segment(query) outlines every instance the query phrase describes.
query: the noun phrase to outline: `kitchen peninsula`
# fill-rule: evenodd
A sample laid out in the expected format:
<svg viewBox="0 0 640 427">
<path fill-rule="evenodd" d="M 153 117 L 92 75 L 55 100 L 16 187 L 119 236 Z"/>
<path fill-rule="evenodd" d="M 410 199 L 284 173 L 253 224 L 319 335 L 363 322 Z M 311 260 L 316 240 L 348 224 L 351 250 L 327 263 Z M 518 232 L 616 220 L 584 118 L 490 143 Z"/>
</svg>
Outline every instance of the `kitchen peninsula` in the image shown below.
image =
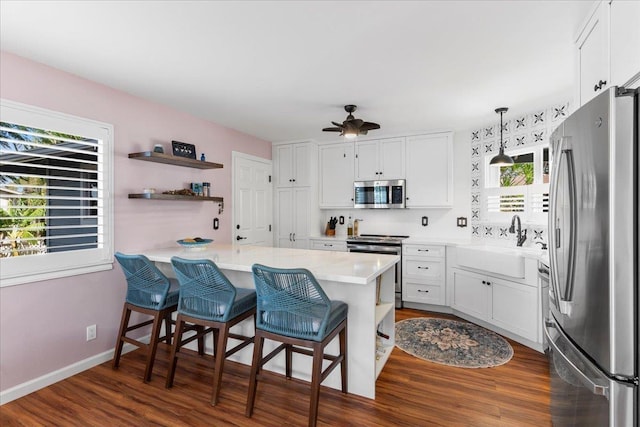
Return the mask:
<svg viewBox="0 0 640 427">
<path fill-rule="evenodd" d="M 215 262 L 234 285 L 241 288 L 254 288 L 251 266 L 256 263 L 279 268 L 306 268 L 312 272 L 330 299 L 343 301 L 349 305 L 348 322 L 348 392 L 373 399 L 375 399 L 375 383 L 394 346 L 395 312 L 394 303 L 395 264 L 400 260 L 399 256 L 391 255 L 336 252 L 225 244 L 214 244 L 201 250 L 176 247 L 146 250 L 142 252 L 166 273 L 172 275 L 170 260 L 173 255 L 189 259 L 209 259 Z M 310 380 L 311 359 L 294 354 L 293 365 L 293 376 Z M 252 347 L 248 347 L 228 359 L 251 365 Z M 275 358 L 266 365 L 266 369 L 284 373 L 284 356 Z M 340 390 L 339 370 L 335 370 L 322 384 Z M 253 334 L 253 320 L 248 320 L 236 326 L 246 334 Z M 328 354 L 338 354 L 338 343 L 336 339 L 327 348 Z M 265 345 L 265 353 L 276 347 L 274 343 L 267 341 Z M 386 337 L 378 337 L 377 330 Z M 207 343 L 208 352 L 212 347 Z"/>
</svg>

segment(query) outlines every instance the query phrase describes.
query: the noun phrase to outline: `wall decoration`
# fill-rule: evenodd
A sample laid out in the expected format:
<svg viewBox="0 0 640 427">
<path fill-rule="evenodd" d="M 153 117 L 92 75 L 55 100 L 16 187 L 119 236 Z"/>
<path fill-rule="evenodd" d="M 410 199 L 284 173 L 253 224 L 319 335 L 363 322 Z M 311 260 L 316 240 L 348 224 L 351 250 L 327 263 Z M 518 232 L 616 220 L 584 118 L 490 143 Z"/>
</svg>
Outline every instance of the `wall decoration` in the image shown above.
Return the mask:
<svg viewBox="0 0 640 427">
<path fill-rule="evenodd" d="M 473 239 L 481 240 L 491 244 L 511 245 L 515 240 L 514 234 L 508 232 L 508 224 L 486 220 L 486 207 L 483 200 L 485 165 L 485 157 L 498 150 L 500 123 L 481 126 L 471 132 L 470 137 L 471 152 L 470 172 L 471 222 L 471 235 Z M 559 104 L 518 115 L 503 124 L 503 133 L 509 133 L 509 138 L 504 138 L 505 147 L 520 149 L 548 143 L 550 135 L 563 120 L 571 114 L 569 101 Z M 533 246 L 535 242 L 547 242 L 547 229 L 546 224 L 527 225 L 531 238 L 525 242 L 525 246 Z"/>
<path fill-rule="evenodd" d="M 196 150 L 195 145 L 178 141 L 172 141 L 172 147 L 173 155 L 176 156 L 194 159 L 196 159 Z"/>
</svg>

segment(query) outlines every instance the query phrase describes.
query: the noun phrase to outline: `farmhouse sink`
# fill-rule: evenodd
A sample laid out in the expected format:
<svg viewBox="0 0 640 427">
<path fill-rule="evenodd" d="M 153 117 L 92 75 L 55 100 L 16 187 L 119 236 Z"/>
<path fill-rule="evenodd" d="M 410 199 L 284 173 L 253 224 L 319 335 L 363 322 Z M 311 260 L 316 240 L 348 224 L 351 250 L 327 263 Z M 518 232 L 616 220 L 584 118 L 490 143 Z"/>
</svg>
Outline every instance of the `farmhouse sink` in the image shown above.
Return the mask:
<svg viewBox="0 0 640 427">
<path fill-rule="evenodd" d="M 485 271 L 496 274 L 517 278 L 525 278 L 525 254 L 532 251 L 527 249 L 482 245 L 465 245 L 457 247 L 457 263 L 462 266 Z"/>
</svg>

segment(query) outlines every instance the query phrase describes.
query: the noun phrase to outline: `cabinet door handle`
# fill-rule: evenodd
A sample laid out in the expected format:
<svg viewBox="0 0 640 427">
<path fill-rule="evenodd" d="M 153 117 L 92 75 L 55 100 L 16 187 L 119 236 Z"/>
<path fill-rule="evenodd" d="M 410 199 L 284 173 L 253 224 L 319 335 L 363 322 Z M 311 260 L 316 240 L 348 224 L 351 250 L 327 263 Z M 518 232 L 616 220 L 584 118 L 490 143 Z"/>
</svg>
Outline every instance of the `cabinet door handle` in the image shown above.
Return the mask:
<svg viewBox="0 0 640 427">
<path fill-rule="evenodd" d="M 418 252 L 429 252 L 429 250 L 427 249 L 418 249 Z"/>
<path fill-rule="evenodd" d="M 428 267 L 419 266 L 416 268 L 420 269 L 424 269 L 427 270 L 430 268 Z"/>
<path fill-rule="evenodd" d="M 427 293 L 429 293 L 429 290 L 424 290 L 418 289 L 418 292 Z"/>
<path fill-rule="evenodd" d="M 296 239 L 295 241 L 295 235 L 296 233 L 291 234 L 293 235 L 293 240 L 295 243 Z"/>
<path fill-rule="evenodd" d="M 289 236 L 289 241 L 292 241 L 292 233 L 290 233 Z"/>
<path fill-rule="evenodd" d="M 607 83 L 607 81 L 599 80 L 599 81 L 594 87 L 594 91 L 597 91 L 602 89 Z"/>
</svg>

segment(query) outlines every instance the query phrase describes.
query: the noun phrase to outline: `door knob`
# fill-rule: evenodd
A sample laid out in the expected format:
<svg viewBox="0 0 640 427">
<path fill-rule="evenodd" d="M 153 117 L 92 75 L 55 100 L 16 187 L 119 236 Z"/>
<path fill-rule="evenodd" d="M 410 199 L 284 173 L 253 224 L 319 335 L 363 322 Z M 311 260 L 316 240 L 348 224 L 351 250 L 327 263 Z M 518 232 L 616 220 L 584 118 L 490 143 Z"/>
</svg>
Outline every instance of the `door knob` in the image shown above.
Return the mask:
<svg viewBox="0 0 640 427">
<path fill-rule="evenodd" d="M 237 241 L 247 239 L 247 237 L 242 237 L 238 235 L 236 238 Z"/>
</svg>

